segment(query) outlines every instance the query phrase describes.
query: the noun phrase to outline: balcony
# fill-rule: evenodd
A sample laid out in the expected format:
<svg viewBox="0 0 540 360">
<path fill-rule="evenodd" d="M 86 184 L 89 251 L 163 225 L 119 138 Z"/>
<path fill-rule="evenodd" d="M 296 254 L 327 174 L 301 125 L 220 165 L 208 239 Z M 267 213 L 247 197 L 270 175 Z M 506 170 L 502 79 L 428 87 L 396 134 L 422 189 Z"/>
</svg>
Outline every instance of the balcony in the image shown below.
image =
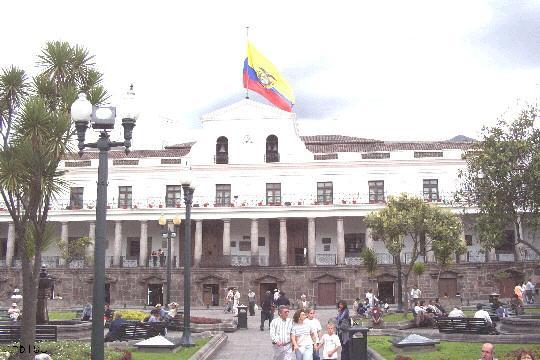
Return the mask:
<svg viewBox="0 0 540 360">
<path fill-rule="evenodd" d="M 319 266 L 333 266 L 337 264 L 336 258 L 336 254 L 316 254 L 316 265 Z"/>
<path fill-rule="evenodd" d="M 362 258 L 358 257 L 348 256 L 346 254 L 345 260 L 345 264 L 347 265 L 358 266 L 363 264 L 363 262 Z"/>
<path fill-rule="evenodd" d="M 228 256 L 220 256 L 202 257 L 200 265 L 201 268 L 215 268 L 238 267 L 263 266 L 269 266 L 269 255 L 260 255 L 256 256 L 246 255 L 230 255 Z"/>
<path fill-rule="evenodd" d="M 394 258 L 391 254 L 387 253 L 376 253 L 377 261 L 378 264 L 394 264 Z"/>
</svg>

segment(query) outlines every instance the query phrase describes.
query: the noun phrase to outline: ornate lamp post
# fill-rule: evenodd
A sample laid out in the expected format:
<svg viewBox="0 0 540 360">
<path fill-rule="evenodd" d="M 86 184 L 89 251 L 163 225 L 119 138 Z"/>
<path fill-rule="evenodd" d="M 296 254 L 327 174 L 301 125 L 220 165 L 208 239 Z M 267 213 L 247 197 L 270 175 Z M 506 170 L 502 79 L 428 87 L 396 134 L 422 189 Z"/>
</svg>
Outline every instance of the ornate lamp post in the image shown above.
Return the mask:
<svg viewBox="0 0 540 360">
<path fill-rule="evenodd" d="M 177 215 L 171 220 L 165 218 L 162 213 L 158 221 L 159 225 L 161 225 L 162 233 L 162 237 L 167 239 L 167 276 L 166 280 L 167 284 L 166 301 L 166 305 L 170 304 L 171 300 L 171 270 L 172 254 L 171 239 L 176 238 L 177 234 L 176 228 L 181 224 L 181 220 Z"/>
<path fill-rule="evenodd" d="M 186 206 L 185 215 L 184 258 L 184 315 L 183 322 L 184 328 L 181 342 L 183 346 L 195 346 L 192 337 L 191 339 L 190 324 L 190 305 L 191 300 L 190 296 L 191 280 L 190 273 L 191 275 L 191 208 L 195 187 L 192 180 L 191 169 L 187 169 L 182 172 L 180 181 L 184 192 L 184 201 Z"/>
<path fill-rule="evenodd" d="M 94 272 L 91 347 L 91 358 L 97 360 L 104 360 L 104 324 L 105 280 L 106 214 L 108 167 L 108 151 L 114 147 L 124 147 L 127 154 L 131 145 L 132 133 L 138 115 L 135 108 L 133 86 L 131 86 L 123 112 L 122 125 L 124 129 L 124 141 L 110 141 L 108 132 L 113 129 L 116 116 L 116 107 L 94 107 L 87 99 L 85 94 L 81 94 L 71 107 L 71 115 L 77 131 L 79 153 L 81 157 L 85 148 L 97 148 L 99 152 L 99 159 L 96 210 L 96 227 L 94 253 Z M 99 140 L 94 143 L 85 143 L 85 134 L 90 125 L 94 129 L 99 131 Z"/>
</svg>

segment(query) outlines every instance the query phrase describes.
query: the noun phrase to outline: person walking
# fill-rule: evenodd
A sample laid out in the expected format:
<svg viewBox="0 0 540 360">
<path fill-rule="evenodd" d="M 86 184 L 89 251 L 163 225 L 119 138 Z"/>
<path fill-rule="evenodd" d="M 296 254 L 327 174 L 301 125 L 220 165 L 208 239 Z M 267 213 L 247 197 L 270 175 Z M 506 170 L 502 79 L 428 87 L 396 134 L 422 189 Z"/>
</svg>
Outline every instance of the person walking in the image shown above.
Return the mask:
<svg viewBox="0 0 540 360">
<path fill-rule="evenodd" d="M 535 286 L 529 278 L 527 284 L 526 282 L 525 288 L 526 300 L 528 304 L 533 304 L 534 302 L 534 292 Z"/>
<path fill-rule="evenodd" d="M 320 360 L 319 351 L 319 344 L 322 337 L 322 327 L 320 322 L 315 316 L 315 311 L 313 308 L 309 308 L 306 310 L 307 314 L 307 318 L 303 321 L 310 326 L 311 330 L 315 337 L 313 345 L 313 360 Z"/>
<path fill-rule="evenodd" d="M 306 310 L 311 307 L 311 304 L 308 300 L 307 302 L 307 298 L 305 294 L 302 294 L 299 301 L 297 301 L 297 309 L 304 309 Z"/>
<path fill-rule="evenodd" d="M 250 288 L 247 295 L 248 297 L 248 303 L 250 317 L 255 315 L 255 313 L 256 295 L 255 294 Z"/>
<path fill-rule="evenodd" d="M 238 316 L 238 308 L 240 297 L 241 296 L 237 288 L 233 288 L 232 309 L 233 314 L 235 317 Z"/>
<path fill-rule="evenodd" d="M 350 320 L 349 311 L 347 307 L 347 303 L 343 300 L 340 300 L 337 305 L 338 311 L 336 318 L 336 322 L 337 326 L 338 336 L 342 346 L 341 349 L 341 360 L 349 360 L 349 335 L 348 330 L 350 326 Z"/>
<path fill-rule="evenodd" d="M 282 305 L 289 307 L 290 307 L 291 304 L 285 293 L 286 292 L 280 291 L 279 293 L 279 297 L 275 302 L 276 306 L 278 307 Z"/>
<path fill-rule="evenodd" d="M 292 349 L 296 356 L 296 360 L 312 360 L 313 358 L 314 343 L 316 343 L 316 338 L 309 324 L 304 323 L 307 317 L 305 309 L 298 309 L 293 316 L 293 325 L 291 331 L 291 337 Z"/>
<path fill-rule="evenodd" d="M 292 319 L 288 318 L 289 310 L 287 306 L 280 306 L 278 309 L 278 317 L 272 320 L 270 324 L 270 335 L 273 347 L 273 360 L 292 360 L 292 356 L 291 335 L 293 323 Z"/>
<path fill-rule="evenodd" d="M 264 329 L 264 324 L 267 319 L 270 327 L 270 325 L 273 319 L 273 297 L 271 292 L 270 291 L 266 291 L 266 292 L 263 299 L 261 303 L 261 319 L 260 330 L 263 331 Z"/>
</svg>

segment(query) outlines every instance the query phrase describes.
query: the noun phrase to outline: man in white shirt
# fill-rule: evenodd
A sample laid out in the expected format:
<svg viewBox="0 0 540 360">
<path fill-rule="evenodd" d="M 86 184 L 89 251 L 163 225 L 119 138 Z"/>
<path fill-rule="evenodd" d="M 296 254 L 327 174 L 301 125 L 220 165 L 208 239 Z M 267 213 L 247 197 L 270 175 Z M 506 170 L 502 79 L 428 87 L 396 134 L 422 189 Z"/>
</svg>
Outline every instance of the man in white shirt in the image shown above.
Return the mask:
<svg viewBox="0 0 540 360">
<path fill-rule="evenodd" d="M 315 334 L 315 342 L 313 345 L 313 360 L 320 360 L 318 348 L 319 343 L 322 336 L 322 327 L 319 320 L 315 318 L 315 310 L 310 307 L 307 311 L 307 317 L 304 321 L 304 324 L 307 324 L 310 328 L 310 332 Z"/>
<path fill-rule="evenodd" d="M 488 312 L 484 310 L 483 309 L 483 305 L 481 304 L 477 304 L 477 310 L 475 314 L 474 313 L 474 318 L 481 318 L 485 319 L 487 324 L 491 327 L 493 326 L 493 324 L 490 316 Z"/>
<path fill-rule="evenodd" d="M 292 356 L 291 335 L 293 322 L 291 318 L 288 318 L 289 310 L 287 306 L 279 306 L 278 311 L 279 317 L 273 319 L 270 325 L 270 334 L 274 352 L 273 360 L 291 360 Z"/>
<path fill-rule="evenodd" d="M 531 279 L 529 279 L 525 286 L 525 290 L 526 298 L 527 303 L 530 304 L 534 303 L 533 295 L 535 286 L 531 281 Z"/>
<path fill-rule="evenodd" d="M 452 317 L 454 318 L 461 317 L 461 318 L 465 317 L 465 316 L 462 310 L 458 307 L 454 307 L 452 311 L 450 311 L 449 315 L 448 313 L 448 317 Z"/>
<path fill-rule="evenodd" d="M 374 306 L 376 301 L 378 302 L 378 299 L 373 292 L 372 288 L 371 290 L 370 288 L 366 294 L 365 293 L 365 298 L 368 299 L 368 302 L 371 308 L 372 307 Z"/>
</svg>

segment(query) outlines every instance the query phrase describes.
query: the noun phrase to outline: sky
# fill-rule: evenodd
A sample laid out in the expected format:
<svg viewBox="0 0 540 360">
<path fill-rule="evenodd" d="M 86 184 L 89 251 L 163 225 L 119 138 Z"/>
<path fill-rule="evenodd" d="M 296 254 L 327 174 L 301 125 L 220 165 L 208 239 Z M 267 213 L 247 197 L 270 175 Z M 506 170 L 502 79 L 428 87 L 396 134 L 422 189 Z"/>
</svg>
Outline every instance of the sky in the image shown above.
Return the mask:
<svg viewBox="0 0 540 360">
<path fill-rule="evenodd" d="M 141 113 L 134 131 L 135 148 L 160 148 L 165 145 L 193 140 L 200 132 L 200 116 L 243 99 L 242 69 L 246 51 L 246 26 L 250 27 L 249 38 L 259 50 L 274 63 L 291 85 L 296 95 L 295 110 L 302 135 L 338 134 L 392 141 L 421 141 L 444 140 L 459 134 L 479 138 L 482 126 L 491 125 L 517 107 L 534 103 L 540 92 L 540 1 L 336 1 L 328 2 L 274 0 L 270 2 L 244 1 L 101 1 L 84 2 L 73 0 L 37 1 L 19 0 L 2 3 L 2 50 L 0 54 L 0 68 L 14 64 L 35 75 L 37 55 L 46 42 L 60 40 L 85 46 L 94 55 L 97 67 L 102 73 L 113 105 L 121 103 L 129 84 L 133 83 Z M 253 93 L 252 100 L 269 103 Z"/>
</svg>

